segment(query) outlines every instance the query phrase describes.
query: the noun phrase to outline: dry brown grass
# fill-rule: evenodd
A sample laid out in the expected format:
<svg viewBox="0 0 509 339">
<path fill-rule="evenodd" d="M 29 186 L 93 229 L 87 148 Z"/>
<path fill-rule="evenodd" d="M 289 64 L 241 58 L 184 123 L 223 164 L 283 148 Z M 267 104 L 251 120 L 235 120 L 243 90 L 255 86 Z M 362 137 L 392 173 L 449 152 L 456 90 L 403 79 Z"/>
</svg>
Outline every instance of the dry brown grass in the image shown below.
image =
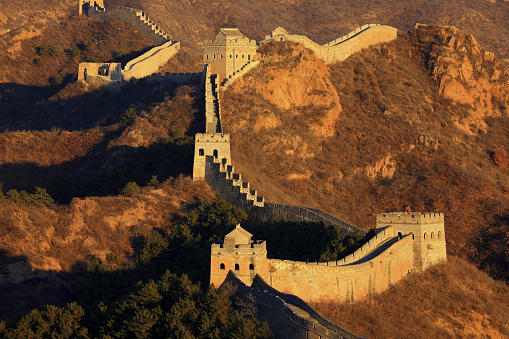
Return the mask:
<svg viewBox="0 0 509 339">
<path fill-rule="evenodd" d="M 0 203 L 0 243 L 9 256 L 24 256 L 32 268 L 43 270 L 69 271 L 74 263 L 85 260 L 91 255 L 104 259 L 108 253 L 113 253 L 127 262 L 132 254 L 131 241 L 137 236 L 143 236 L 149 233 L 155 228 L 166 229 L 175 223 L 180 222 L 191 206 L 195 206 L 204 199 L 212 199 L 215 194 L 207 184 L 193 181 L 188 177 L 180 177 L 175 179 L 169 179 L 158 187 L 144 187 L 140 192 L 127 196 L 76 198 L 67 206 L 28 206 L 6 202 Z"/>
<path fill-rule="evenodd" d="M 364 301 L 340 304 L 332 302 L 317 303 L 313 305 L 321 314 L 336 323 L 362 336 L 369 338 L 463 338 L 469 337 L 486 338 L 503 338 L 509 336 L 509 287 L 501 282 L 497 282 L 462 259 L 450 256 L 448 263 L 433 267 L 421 274 L 412 274 L 381 294 Z"/>
<path fill-rule="evenodd" d="M 441 98 L 429 76 L 426 59 L 413 35 L 400 37 L 393 43 L 364 50 L 343 62 L 330 66 L 330 78 L 337 90 L 343 110 L 342 119 L 337 123 L 335 136 L 321 141 L 297 124 L 285 124 L 281 127 L 246 133 L 246 128 L 265 112 L 277 112 L 277 108 L 260 98 L 255 98 L 248 89 L 244 92 L 226 91 L 223 103 L 224 128 L 232 133 L 232 158 L 237 171 L 270 202 L 303 205 L 319 208 L 366 229 L 373 227 L 375 214 L 387 211 L 403 211 L 408 208 L 417 211 L 445 211 L 448 253 L 467 258 L 488 269 L 494 277 L 505 279 L 504 251 L 492 249 L 476 242 L 485 230 L 495 226 L 502 234 L 503 226 L 498 227 L 498 219 L 508 215 L 507 194 L 509 187 L 509 171 L 497 166 L 489 154 L 506 145 L 509 120 L 505 117 L 493 119 L 487 132 L 472 136 L 464 133 L 455 127 L 453 120 L 469 114 L 469 108 Z M 286 152 L 287 146 L 280 142 L 292 138 L 308 143 L 307 151 L 315 156 L 304 157 Z M 394 175 L 384 177 L 381 170 L 377 170 L 389 156 L 393 160 Z M 440 140 L 437 150 L 418 139 L 425 136 Z M 307 173 L 309 177 L 296 180 L 289 180 L 290 173 Z M 496 269 L 485 262 L 492 256 L 496 257 Z M 478 251 L 488 251 L 481 256 Z"/>
</svg>

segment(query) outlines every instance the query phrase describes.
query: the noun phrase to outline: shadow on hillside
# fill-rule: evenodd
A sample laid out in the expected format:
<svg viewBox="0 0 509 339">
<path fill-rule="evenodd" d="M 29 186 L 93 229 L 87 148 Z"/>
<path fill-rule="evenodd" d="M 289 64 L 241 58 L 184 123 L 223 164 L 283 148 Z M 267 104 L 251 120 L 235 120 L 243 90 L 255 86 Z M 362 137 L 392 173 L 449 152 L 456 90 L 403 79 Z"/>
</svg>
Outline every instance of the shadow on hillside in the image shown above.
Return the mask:
<svg viewBox="0 0 509 339">
<path fill-rule="evenodd" d="M 67 203 L 74 197 L 118 195 L 127 182 L 135 182 L 140 186 L 144 186 L 155 174 L 160 183 L 170 177 L 175 177 L 181 174 L 191 176 L 193 163 L 194 145 L 193 138 L 182 134 L 175 133 L 171 138 L 154 143 L 147 147 L 116 146 L 107 149 L 108 142 L 115 136 L 110 136 L 104 141 L 94 146 L 87 156 L 63 163 L 49 166 L 39 166 L 33 162 L 17 163 L 9 163 L 0 165 L 0 182 L 4 183 L 3 188 L 5 192 L 12 189 L 32 191 L 36 187 L 46 188 L 49 194 L 59 203 Z M 113 134 L 121 133 L 123 131 L 117 131 Z"/>
<path fill-rule="evenodd" d="M 41 307 L 47 304 L 62 306 L 70 300 L 70 286 L 68 282 L 71 276 L 67 274 L 58 273 L 54 271 L 34 271 L 25 256 L 11 256 L 4 250 L 0 248 L 0 291 L 0 320 L 13 321 L 24 314 L 35 308 Z"/>
<path fill-rule="evenodd" d="M 36 270 L 32 267 L 24 256 L 11 256 L 4 250 L 0 248 L 0 317 L 0 321 L 16 321 L 36 308 L 41 308 L 46 305 L 53 305 L 61 307 L 70 302 L 75 301 L 87 311 L 95 310 L 97 305 L 101 302 L 108 305 L 137 290 L 139 281 L 145 283 L 151 280 L 156 281 L 168 270 L 179 275 L 187 272 L 194 282 L 203 281 L 200 285 L 206 288 L 208 279 L 208 265 L 203 265 L 203 257 L 208 259 L 210 248 L 198 248 L 191 251 L 177 251 L 169 249 L 160 253 L 149 254 L 150 258 L 146 262 L 135 264 L 139 253 L 147 238 L 139 234 L 130 238 L 132 247 L 135 252 L 135 256 L 129 259 L 127 263 L 115 260 L 103 262 L 92 255 L 88 256 L 86 261 L 76 261 L 68 272 L 61 272 L 50 270 Z M 154 228 L 153 231 L 165 234 L 160 230 Z M 199 263 L 194 259 L 199 258 Z"/>
<path fill-rule="evenodd" d="M 176 88 L 183 84 L 176 83 L 169 79 L 155 80 L 148 80 L 144 78 L 122 84 L 114 83 L 110 85 L 93 89 L 88 85 L 74 81 L 74 79 L 67 79 L 60 85 L 38 87 L 8 83 L 0 84 L 0 130 L 48 130 L 52 128 L 60 128 L 71 131 L 91 128 L 97 126 L 105 126 L 117 122 L 125 111 L 130 107 L 134 106 L 147 111 L 149 105 L 164 102 L 165 98 L 173 96 Z M 185 84 L 196 88 L 201 80 L 197 77 Z"/>
</svg>

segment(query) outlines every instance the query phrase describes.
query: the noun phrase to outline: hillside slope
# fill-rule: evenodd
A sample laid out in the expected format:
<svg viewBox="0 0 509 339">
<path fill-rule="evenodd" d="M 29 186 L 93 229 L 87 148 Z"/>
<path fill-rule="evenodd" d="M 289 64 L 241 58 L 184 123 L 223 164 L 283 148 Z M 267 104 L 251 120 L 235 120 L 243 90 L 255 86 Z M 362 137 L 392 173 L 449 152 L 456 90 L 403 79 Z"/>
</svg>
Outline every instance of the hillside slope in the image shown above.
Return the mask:
<svg viewBox="0 0 509 339">
<path fill-rule="evenodd" d="M 237 170 L 270 202 L 311 206 L 330 212 L 366 229 L 373 227 L 375 214 L 385 211 L 424 210 L 445 212 L 448 253 L 470 258 L 483 267 L 486 256 L 495 255 L 497 263 L 490 264 L 491 273 L 502 278 L 508 278 L 506 267 L 507 254 L 500 248 L 486 249 L 486 230 L 500 234 L 500 246 L 507 247 L 507 228 L 509 177 L 507 165 L 508 137 L 508 70 L 490 54 L 483 51 L 473 38 L 452 28 L 421 26 L 410 34 L 402 36 L 392 43 L 368 49 L 326 69 L 320 61 L 300 47 L 285 43 L 264 46 L 261 50 L 267 57 L 260 65 L 226 91 L 223 100 L 224 129 L 232 133 L 232 160 Z M 283 94 L 288 102 L 281 100 L 279 90 L 305 82 L 304 98 Z M 333 135 L 317 133 L 326 125 L 333 126 Z M 334 90 L 324 91 L 323 85 L 331 82 Z M 304 81 L 297 74 L 315 74 Z M 333 99 L 336 95 L 340 98 L 337 104 Z M 465 97 L 474 99 L 465 103 Z"/>
<path fill-rule="evenodd" d="M 143 9 L 173 37 L 186 43 L 199 48 L 202 40 L 212 38 L 219 27 L 239 27 L 241 31 L 251 38 L 261 39 L 277 26 L 282 26 L 293 33 L 305 34 L 317 42 L 324 43 L 337 38 L 364 24 L 373 23 L 385 24 L 409 31 L 415 23 L 446 25 L 453 25 L 477 37 L 485 48 L 496 53 L 498 57 L 505 59 L 509 58 L 508 44 L 509 26 L 507 19 L 509 15 L 509 3 L 505 1 L 470 0 L 466 1 L 457 0 L 446 2 L 435 0 L 402 1 L 386 0 L 375 3 L 368 0 L 345 0 L 341 1 L 325 0 L 311 2 L 299 0 L 258 1 L 254 2 L 244 0 L 233 2 L 222 0 L 212 3 L 202 0 L 189 1 L 177 0 L 168 1 L 154 0 L 147 1 L 131 0 L 106 0 L 104 6 L 127 5 Z"/>
<path fill-rule="evenodd" d="M 339 304 L 328 302 L 313 305 L 321 314 L 360 335 L 370 338 L 447 338 L 455 337 L 502 338 L 509 336 L 509 288 L 505 284 L 495 281 L 463 260 L 450 256 L 449 262 L 429 269 L 424 273 L 411 275 L 396 284 L 389 290 L 362 302 L 350 304 Z"/>
</svg>

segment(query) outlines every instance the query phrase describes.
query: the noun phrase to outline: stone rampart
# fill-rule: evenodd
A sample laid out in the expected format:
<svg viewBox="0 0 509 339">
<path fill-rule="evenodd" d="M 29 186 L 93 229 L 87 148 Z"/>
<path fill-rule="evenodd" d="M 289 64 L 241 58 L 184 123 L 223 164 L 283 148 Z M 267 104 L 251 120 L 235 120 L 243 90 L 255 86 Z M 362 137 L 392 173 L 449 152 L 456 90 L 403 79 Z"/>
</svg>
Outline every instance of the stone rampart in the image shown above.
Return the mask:
<svg viewBox="0 0 509 339">
<path fill-rule="evenodd" d="M 159 45 L 171 39 L 162 29 L 159 25 L 149 19 L 144 12 L 138 9 L 120 6 L 109 9 L 92 8 L 88 12 L 88 16 L 95 19 L 105 20 L 115 18 L 122 20 L 132 25 L 145 37 L 150 40 L 155 44 Z"/>
<path fill-rule="evenodd" d="M 363 234 L 367 233 L 365 231 L 320 210 L 301 206 L 295 206 L 270 203 L 265 203 L 263 207 L 253 211 L 253 217 L 258 220 L 271 220 L 282 216 L 283 217 L 288 220 L 301 221 L 309 221 L 322 222 L 327 225 L 336 226 L 340 228 L 341 233 L 348 234 L 358 230 Z"/>
<path fill-rule="evenodd" d="M 374 252 L 381 244 L 389 240 L 394 238 L 394 232 L 392 226 L 386 226 L 388 227 L 377 228 L 375 236 L 351 254 L 339 260 L 335 261 L 331 261 L 327 262 L 327 266 L 340 266 L 349 264 L 354 263 L 359 260 Z"/>
<path fill-rule="evenodd" d="M 302 302 L 300 306 L 306 306 L 305 310 L 293 304 L 284 301 L 283 299 L 267 290 L 261 291 L 248 287 L 243 283 L 230 271 L 225 281 L 220 287 L 220 291 L 225 291 L 230 294 L 234 304 L 240 307 L 242 311 L 255 314 L 260 321 L 266 321 L 276 338 L 306 339 L 310 338 L 317 339 L 322 338 L 347 339 L 362 338 L 338 326 L 329 323 L 308 305 Z M 313 317 L 318 314 L 318 319 Z M 312 310 L 311 314 L 307 310 Z"/>
<path fill-rule="evenodd" d="M 233 205 L 245 209 L 249 212 L 251 212 L 253 206 L 261 207 L 264 205 L 264 201 L 263 197 L 259 197 L 256 190 L 252 190 L 249 183 L 242 180 L 241 175 L 234 172 L 234 167 L 221 162 L 215 162 L 211 156 L 206 163 L 205 179 L 213 188 L 221 194 L 224 199 Z"/>
<path fill-rule="evenodd" d="M 104 83 L 115 81 L 128 81 L 133 78 L 137 79 L 144 78 L 156 73 L 161 66 L 163 65 L 180 50 L 180 41 L 167 41 L 161 45 L 153 48 L 142 55 L 128 62 L 123 70 L 120 63 L 94 63 L 86 62 L 80 63 L 78 73 L 78 80 L 82 80 L 88 82 L 92 78 L 101 78 Z M 192 77 L 184 74 L 176 74 L 175 78 L 187 78 Z"/>
<path fill-rule="evenodd" d="M 354 262 L 345 265 L 327 266 L 328 262 L 320 263 L 315 262 L 310 263 L 273 259 L 269 259 L 269 274 L 268 283 L 274 288 L 284 293 L 297 295 L 307 302 L 327 300 L 348 301 L 354 301 L 363 299 L 373 294 L 382 292 L 411 272 L 414 267 L 413 240 L 411 235 L 407 235 L 400 238 L 395 237 L 379 246 L 376 250 Z"/>
<path fill-rule="evenodd" d="M 265 202 L 264 198 L 258 195 L 257 191 L 251 188 L 249 183 L 243 180 L 241 174 L 235 173 L 234 168 L 225 162 L 216 160 L 212 157 L 206 160 L 205 179 L 226 201 L 235 206 L 246 210 L 251 216 L 257 220 L 272 220 L 283 216 L 286 220 L 301 221 L 307 221 L 322 222 L 328 225 L 339 227 L 340 233 L 347 234 L 359 231 L 363 234 L 367 232 L 358 228 L 322 211 L 305 207 L 269 203 Z"/>
<path fill-rule="evenodd" d="M 212 74 L 208 66 L 206 70 L 205 83 L 205 133 L 222 133 L 221 117 L 220 110 L 220 100 L 218 92 L 219 83 L 217 74 Z"/>
<path fill-rule="evenodd" d="M 338 334 L 342 338 L 358 338 L 358 336 L 343 328 L 337 325 L 332 323 L 322 316 L 322 315 L 296 295 L 282 293 L 275 289 L 266 282 L 258 275 L 256 275 L 252 283 L 252 287 L 257 290 L 262 291 L 266 294 L 273 295 L 281 299 L 286 303 L 294 305 L 306 312 L 328 331 Z"/>
<path fill-rule="evenodd" d="M 124 81 L 128 81 L 132 78 L 142 78 L 154 73 L 171 58 L 177 54 L 180 49 L 180 41 L 167 41 L 161 45 L 157 46 L 140 56 L 128 62 L 122 72 L 122 78 Z"/>
<path fill-rule="evenodd" d="M 261 43 L 266 43 L 272 41 L 293 41 L 301 44 L 314 51 L 317 56 L 327 64 L 329 64 L 345 60 L 351 55 L 363 49 L 376 44 L 389 42 L 397 38 L 397 29 L 389 26 L 374 24 L 369 24 L 363 26 L 344 36 L 323 45 L 320 45 L 305 36 L 297 35 L 290 35 L 285 33 L 287 31 L 275 30 L 272 36 L 268 36 Z"/>
<path fill-rule="evenodd" d="M 260 60 L 253 60 L 251 61 L 250 61 L 239 69 L 239 70 L 228 76 L 224 81 L 221 87 L 222 90 L 225 90 L 231 85 L 235 82 L 235 80 L 243 76 L 260 63 Z"/>
</svg>

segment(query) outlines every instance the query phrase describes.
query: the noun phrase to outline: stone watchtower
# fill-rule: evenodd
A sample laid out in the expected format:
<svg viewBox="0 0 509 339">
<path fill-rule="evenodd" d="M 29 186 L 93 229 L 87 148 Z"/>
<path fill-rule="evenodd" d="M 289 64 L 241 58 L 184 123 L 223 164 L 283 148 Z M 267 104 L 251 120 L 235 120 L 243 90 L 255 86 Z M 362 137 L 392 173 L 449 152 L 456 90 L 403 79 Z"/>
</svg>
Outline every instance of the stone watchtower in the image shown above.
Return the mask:
<svg viewBox="0 0 509 339">
<path fill-rule="evenodd" d="M 256 40 L 251 40 L 243 35 L 237 28 L 221 28 L 214 40 L 206 40 L 203 42 L 204 60 L 204 64 L 209 64 L 211 68 L 211 72 L 217 74 L 220 83 L 253 59 L 256 53 L 257 45 Z"/>
<path fill-rule="evenodd" d="M 252 235 L 237 224 L 235 229 L 224 237 L 224 241 L 218 241 L 211 246 L 211 270 L 210 281 L 216 288 L 220 286 L 225 279 L 229 271 L 233 271 L 238 278 L 247 285 L 251 285 L 256 274 L 258 274 L 264 279 L 268 279 L 268 263 L 266 247 L 266 242 L 262 240 L 254 241 L 251 240 Z"/>
<path fill-rule="evenodd" d="M 388 226 L 393 226 L 394 234 L 400 236 L 412 233 L 413 245 L 413 265 L 415 270 L 422 271 L 435 264 L 447 260 L 446 253 L 446 247 L 444 227 L 444 213 L 431 213 L 411 212 L 407 213 L 397 212 L 391 213 L 382 213 L 377 215 L 377 228 Z"/>
<path fill-rule="evenodd" d="M 206 165 L 207 157 L 214 162 L 220 163 L 224 165 L 231 165 L 230 160 L 230 137 L 228 133 L 197 133 L 195 136 L 195 149 L 193 169 L 193 180 L 204 180 L 205 178 Z"/>
</svg>

